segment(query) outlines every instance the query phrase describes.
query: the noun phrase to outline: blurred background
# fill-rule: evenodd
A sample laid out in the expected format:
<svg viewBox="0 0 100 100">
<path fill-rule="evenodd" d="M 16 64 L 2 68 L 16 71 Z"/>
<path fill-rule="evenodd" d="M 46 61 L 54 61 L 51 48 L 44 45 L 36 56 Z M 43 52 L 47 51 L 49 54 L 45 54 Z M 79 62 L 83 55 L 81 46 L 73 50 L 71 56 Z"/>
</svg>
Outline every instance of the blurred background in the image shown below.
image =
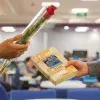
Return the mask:
<svg viewBox="0 0 100 100">
<path fill-rule="evenodd" d="M 55 13 L 55 16 L 52 17 L 41 31 L 36 34 L 31 40 L 29 49 L 25 54 L 18 58 L 15 58 L 11 64 L 9 65 L 9 69 L 6 74 L 2 77 L 1 78 L 1 83 L 3 87 L 5 87 L 6 91 L 17 90 L 25 90 L 34 91 L 43 89 L 54 88 L 54 89 L 58 88 L 62 89 L 71 88 L 73 89 L 78 88 L 84 89 L 82 88 L 99 88 L 100 86 L 100 82 L 99 84 L 100 79 L 99 77 L 95 77 L 85 76 L 79 79 L 77 79 L 73 78 L 57 86 L 55 86 L 51 83 L 33 66 L 31 61 L 30 58 L 31 57 L 37 53 L 47 48 L 52 46 L 58 49 L 67 60 L 72 60 L 91 61 L 95 61 L 100 59 L 100 54 L 99 56 L 100 50 L 100 0 L 0 0 L 0 42 L 17 35 L 18 34 L 22 33 L 22 32 L 36 14 L 41 8 L 43 5 L 43 1 L 44 3 L 49 2 L 56 2 L 60 6 Z M 4 59 L 0 59 L 0 63 L 2 66 L 3 60 Z M 61 96 L 62 99 L 65 96 Z M 100 100 L 98 99 L 92 99 L 95 100 Z M 78 100 L 82 100 L 84 99 L 80 99 Z M 89 99 L 85 99 L 83 100 L 87 100 Z"/>
<path fill-rule="evenodd" d="M 34 37 L 33 37 L 31 41 L 31 45 L 29 49 L 24 55 L 17 59 L 20 60 L 24 60 L 27 56 L 31 56 L 35 54 L 48 47 L 53 46 L 60 50 L 62 54 L 66 51 L 73 53 L 74 49 L 76 51 L 87 51 L 87 57 L 94 57 L 96 53 L 100 51 L 100 47 L 99 45 L 100 39 L 99 30 L 100 32 L 99 25 L 100 21 L 99 8 L 99 4 L 100 4 L 99 0 L 74 0 L 74 4 L 72 0 L 59 0 L 60 6 L 56 12 L 55 16 L 51 18 L 48 22 L 48 24 Z M 28 24 L 40 9 L 42 7 L 41 4 L 43 1 L 38 0 L 38 2 L 35 0 L 28 0 L 30 1 L 24 0 L 1 0 L 0 3 L 0 28 L 1 26 L 0 33 L 0 40 L 1 42 L 6 39 L 14 36 L 17 34 L 21 33 Z M 49 2 L 56 2 L 56 0 L 44 0 L 44 1 Z"/>
</svg>

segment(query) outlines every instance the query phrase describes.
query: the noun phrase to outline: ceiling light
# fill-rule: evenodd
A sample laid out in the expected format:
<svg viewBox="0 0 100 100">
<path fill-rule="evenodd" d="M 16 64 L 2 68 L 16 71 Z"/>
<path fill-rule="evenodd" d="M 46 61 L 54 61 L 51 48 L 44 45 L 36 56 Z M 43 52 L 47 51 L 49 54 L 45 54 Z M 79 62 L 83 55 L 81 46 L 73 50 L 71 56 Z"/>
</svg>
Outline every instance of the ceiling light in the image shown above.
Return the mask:
<svg viewBox="0 0 100 100">
<path fill-rule="evenodd" d="M 100 1 L 98 0 L 80 0 L 83 1 L 88 1 L 86 2 L 91 1 Z"/>
<path fill-rule="evenodd" d="M 64 26 L 65 31 L 66 30 L 69 30 L 69 26 Z"/>
<path fill-rule="evenodd" d="M 75 32 L 85 32 L 89 30 L 89 27 L 77 27 L 76 29 L 75 27 Z"/>
<path fill-rule="evenodd" d="M 53 5 L 57 7 L 61 6 L 60 5 L 60 3 L 58 2 L 42 2 L 42 4 L 40 5 L 44 6 L 48 6 Z"/>
<path fill-rule="evenodd" d="M 15 32 L 16 30 L 14 27 L 10 26 L 3 26 L 5 27 L 1 27 L 1 30 L 5 32 Z"/>
<path fill-rule="evenodd" d="M 86 8 L 74 8 L 74 10 L 73 8 L 71 12 L 74 14 L 81 13 L 87 13 L 88 11 L 88 9 Z"/>
</svg>

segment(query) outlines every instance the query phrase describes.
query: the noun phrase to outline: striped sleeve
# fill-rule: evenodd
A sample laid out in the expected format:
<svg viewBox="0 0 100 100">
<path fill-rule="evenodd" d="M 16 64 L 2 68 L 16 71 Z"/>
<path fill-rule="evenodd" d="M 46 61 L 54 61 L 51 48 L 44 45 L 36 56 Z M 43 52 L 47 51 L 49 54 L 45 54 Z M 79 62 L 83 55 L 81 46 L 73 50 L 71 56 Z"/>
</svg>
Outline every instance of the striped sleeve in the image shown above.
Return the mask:
<svg viewBox="0 0 100 100">
<path fill-rule="evenodd" d="M 100 61 L 97 61 L 93 62 L 88 62 L 88 67 L 90 77 L 91 76 L 95 76 L 100 77 Z"/>
</svg>

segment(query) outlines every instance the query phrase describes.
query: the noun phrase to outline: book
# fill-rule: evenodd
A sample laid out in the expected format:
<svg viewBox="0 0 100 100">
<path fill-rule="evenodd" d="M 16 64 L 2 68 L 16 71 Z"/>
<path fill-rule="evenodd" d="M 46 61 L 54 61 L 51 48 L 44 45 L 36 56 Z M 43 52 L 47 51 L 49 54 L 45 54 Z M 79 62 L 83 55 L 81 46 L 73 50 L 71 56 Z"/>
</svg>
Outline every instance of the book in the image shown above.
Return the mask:
<svg viewBox="0 0 100 100">
<path fill-rule="evenodd" d="M 76 68 L 73 66 L 66 67 L 67 62 L 68 62 L 56 48 L 52 47 L 48 48 L 39 53 L 34 56 L 33 55 L 31 59 L 33 63 L 33 64 L 43 75 L 55 85 L 60 84 L 60 83 L 69 79 L 76 76 L 78 72 Z"/>
</svg>

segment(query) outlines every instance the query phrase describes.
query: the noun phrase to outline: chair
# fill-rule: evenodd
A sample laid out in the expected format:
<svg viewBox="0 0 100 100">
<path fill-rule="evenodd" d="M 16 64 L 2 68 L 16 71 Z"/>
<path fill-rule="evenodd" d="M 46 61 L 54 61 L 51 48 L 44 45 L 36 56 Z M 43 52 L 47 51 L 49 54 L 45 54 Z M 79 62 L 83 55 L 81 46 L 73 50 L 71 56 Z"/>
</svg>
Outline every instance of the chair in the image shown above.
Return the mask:
<svg viewBox="0 0 100 100">
<path fill-rule="evenodd" d="M 83 78 L 83 82 L 86 83 L 94 83 L 98 82 L 97 78 L 95 77 L 91 77 L 88 75 L 81 77 Z"/>
<path fill-rule="evenodd" d="M 48 90 L 33 91 L 29 91 L 25 90 L 20 91 L 22 90 L 11 91 L 10 96 L 10 100 L 26 100 L 33 99 L 46 98 L 56 98 L 56 91 L 52 89 L 50 89 Z"/>
<path fill-rule="evenodd" d="M 0 100 L 9 100 L 8 96 L 4 88 L 2 88 L 4 87 L 0 85 Z"/>
<path fill-rule="evenodd" d="M 67 98 L 70 99 L 84 100 L 100 100 L 100 90 L 98 89 L 68 89 L 67 92 Z"/>
<path fill-rule="evenodd" d="M 65 97 L 66 99 L 67 89 L 55 89 L 56 93 L 56 98 L 60 98 L 65 99 Z"/>
</svg>

